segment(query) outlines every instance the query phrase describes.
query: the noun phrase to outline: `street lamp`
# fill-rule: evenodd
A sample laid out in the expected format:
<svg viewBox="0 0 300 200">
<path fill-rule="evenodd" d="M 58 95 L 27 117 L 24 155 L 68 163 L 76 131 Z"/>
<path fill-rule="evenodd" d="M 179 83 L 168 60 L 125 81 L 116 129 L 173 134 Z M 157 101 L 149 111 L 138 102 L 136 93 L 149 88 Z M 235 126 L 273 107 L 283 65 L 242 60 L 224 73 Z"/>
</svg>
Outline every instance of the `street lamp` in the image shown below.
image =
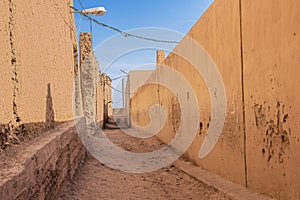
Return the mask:
<svg viewBox="0 0 300 200">
<path fill-rule="evenodd" d="M 129 75 L 129 73 L 122 69 L 120 69 L 120 71 L 128 75 Z"/>
<path fill-rule="evenodd" d="M 125 108 L 125 88 L 124 77 L 122 80 L 122 94 L 123 104 L 123 108 Z M 120 69 L 120 71 L 126 74 L 127 74 L 127 78 L 129 78 L 129 73 L 122 69 Z M 128 79 L 127 81 L 129 81 Z"/>
<path fill-rule="evenodd" d="M 80 14 L 85 16 L 86 17 L 90 20 L 90 32 L 92 35 L 92 21 L 97 21 L 87 15 L 103 16 L 107 12 L 105 8 L 103 7 L 97 7 L 85 9 L 83 7 L 83 10 L 79 10 L 75 8 L 72 6 L 69 7 L 74 10 L 73 13 L 80 13 Z"/>
<path fill-rule="evenodd" d="M 103 16 L 107 12 L 105 8 L 103 7 L 94 7 L 96 8 L 92 8 L 81 10 L 76 10 L 77 13 L 80 13 L 85 15 L 89 15 L 91 14 L 97 16 Z"/>
</svg>

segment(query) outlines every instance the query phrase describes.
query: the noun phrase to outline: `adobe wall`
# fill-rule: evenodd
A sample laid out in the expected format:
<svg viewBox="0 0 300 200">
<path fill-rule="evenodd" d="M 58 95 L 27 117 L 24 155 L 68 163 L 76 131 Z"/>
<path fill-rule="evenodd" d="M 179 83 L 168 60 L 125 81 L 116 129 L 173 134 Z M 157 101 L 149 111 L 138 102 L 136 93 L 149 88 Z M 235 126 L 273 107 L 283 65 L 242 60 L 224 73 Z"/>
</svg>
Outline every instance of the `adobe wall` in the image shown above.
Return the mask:
<svg viewBox="0 0 300 200">
<path fill-rule="evenodd" d="M 0 51 L 1 57 L 1 97 L 0 106 L 1 108 L 0 123 L 7 123 L 11 121 L 18 124 L 41 122 L 45 123 L 49 105 L 47 105 L 47 95 L 52 97 L 52 109 L 54 113 L 55 121 L 65 121 L 73 118 L 72 101 L 74 78 L 74 62 L 73 45 L 75 42 L 76 32 L 72 15 L 69 6 L 72 5 L 71 0 L 62 2 L 57 0 L 53 0 L 41 3 L 34 1 L 25 2 L 21 0 L 7 0 L 1 2 L 1 20 L 0 24 L 1 36 L 0 43 L 2 47 Z"/>
<path fill-rule="evenodd" d="M 243 0 L 242 5 L 243 48 L 244 68 L 246 128 L 246 138 L 248 181 L 249 188 L 260 191 L 280 199 L 300 199 L 300 153 L 300 86 L 300 28 L 299 24 L 300 12 L 300 2 L 296 0 L 284 1 L 275 2 L 271 0 L 263 1 L 255 0 L 249 1 Z"/>
<path fill-rule="evenodd" d="M 300 6 L 298 1 L 292 0 L 287 2 L 275 3 L 271 0 L 261 1 L 217 0 L 212 5 L 193 27 L 187 35 L 192 38 L 204 47 L 215 62 L 222 76 L 226 90 L 227 102 L 227 112 L 226 119 L 222 134 L 212 152 L 205 159 L 199 159 L 198 154 L 211 120 L 211 103 L 206 84 L 187 61 L 175 53 L 180 52 L 189 52 L 191 56 L 208 62 L 199 55 L 195 55 L 184 39 L 162 63 L 180 72 L 191 84 L 197 96 L 200 109 L 200 122 L 196 138 L 186 154 L 195 164 L 251 189 L 278 199 L 300 199 L 300 188 L 299 181 L 300 163 L 299 154 L 300 148 L 299 99 L 299 69 L 300 61 L 299 56 L 300 48 L 298 19 Z M 131 100 L 130 114 L 135 123 L 145 126 L 150 122 L 148 111 L 151 105 L 158 103 L 164 106 L 168 116 L 168 120 L 165 126 L 158 135 L 165 142 L 169 142 L 174 135 L 180 122 L 180 107 L 174 95 L 161 86 L 155 85 L 144 85 Z M 164 72 L 158 64 L 158 81 L 162 81 L 159 77 Z M 161 62 L 161 54 L 158 54 L 157 61 Z M 174 87 L 178 87 L 173 79 Z"/>
<path fill-rule="evenodd" d="M 113 112 L 112 105 L 112 81 L 109 76 L 106 76 L 105 79 L 105 96 L 107 111 L 108 116 L 112 116 Z"/>
<path fill-rule="evenodd" d="M 99 77 L 97 85 L 97 99 L 96 103 L 97 113 L 97 121 L 99 122 L 103 121 L 104 117 L 104 91 L 105 93 L 104 80 L 102 79 L 106 78 L 101 74 L 99 74 Z M 101 124 L 101 127 L 103 127 L 103 124 Z"/>
<path fill-rule="evenodd" d="M 138 88 L 145 83 L 153 73 L 153 70 L 133 70 L 129 72 L 126 85 L 125 94 L 124 93 L 125 99 L 125 111 L 127 120 L 127 124 L 134 128 L 139 129 L 139 126 L 144 126 L 150 123 L 150 119 L 147 111 L 153 104 L 157 103 L 158 99 L 156 94 L 157 92 L 157 86 L 153 85 L 145 87 L 143 87 L 146 91 L 141 92 L 142 88 Z M 148 98 L 144 98 L 144 93 L 150 94 Z M 136 122 L 137 123 L 132 123 L 131 118 Z M 129 106 L 132 105 L 139 105 L 137 106 Z M 133 97 L 135 98 L 130 98 Z"/>
<path fill-rule="evenodd" d="M 198 155 L 202 142 L 206 136 L 206 132 L 209 126 L 211 115 L 210 97 L 205 83 L 201 77 L 186 59 L 176 54 L 176 52 L 189 52 L 192 54 L 190 47 L 186 42 L 182 41 L 170 55 L 163 61 L 163 55 L 159 51 L 157 60 L 163 65 L 169 66 L 176 70 L 181 74 L 190 82 L 197 97 L 200 108 L 200 122 L 195 140 L 187 152 L 190 159 L 204 168 L 219 174 L 233 181 L 241 184 L 245 184 L 244 147 L 243 119 L 242 112 L 242 97 L 241 74 L 240 47 L 239 6 L 238 1 L 216 1 L 195 25 L 187 35 L 203 46 L 215 62 L 222 76 L 225 86 L 227 94 L 227 116 L 222 135 L 212 152 L 205 158 L 200 160 Z M 142 92 L 131 99 L 131 115 L 133 119 L 137 124 L 144 125 L 149 122 L 147 111 L 150 106 L 149 104 L 155 102 L 163 105 L 168 115 L 168 119 L 166 125 L 158 135 L 163 141 L 167 142 L 171 140 L 180 123 L 180 106 L 176 98 L 176 94 L 172 94 L 168 89 L 161 86 L 150 86 L 150 88 L 143 87 L 139 90 Z M 158 81 L 163 82 L 162 77 L 159 75 L 163 73 L 158 65 Z M 188 92 L 181 89 L 182 96 L 188 96 Z M 178 87 L 176 80 L 173 80 L 173 88 Z M 142 98 L 143 95 L 143 101 L 137 100 Z M 158 90 L 159 94 L 155 95 Z M 141 91 L 149 91 L 144 93 Z M 190 120 L 193 120 L 192 115 Z"/>
<path fill-rule="evenodd" d="M 92 35 L 86 32 L 82 32 L 80 35 L 80 72 L 81 90 L 82 100 L 83 114 L 86 118 L 87 124 L 95 125 L 97 117 L 97 109 L 96 105 L 97 99 L 97 87 L 99 76 L 98 62 L 96 57 L 92 49 Z"/>
<path fill-rule="evenodd" d="M 106 122 L 108 117 L 112 115 L 112 96 L 111 79 L 99 70 L 99 64 L 95 54 L 94 53 L 92 47 L 92 37 L 91 33 L 86 32 L 82 32 L 80 35 L 80 78 L 80 87 L 81 91 L 77 93 L 81 95 L 82 103 L 83 113 L 86 118 L 88 124 L 95 124 L 99 121 L 102 128 L 103 126 L 103 121 Z"/>
<path fill-rule="evenodd" d="M 206 87 L 206 83 L 201 81 L 202 77 L 197 78 L 196 73 L 192 70 L 187 70 L 182 66 L 186 65 L 184 61 L 176 61 L 182 59 L 174 57 L 170 59 L 171 66 L 176 65 L 176 69 L 186 77 L 191 83 L 199 100 L 200 112 L 200 118 L 199 133 L 196 137 L 194 142 L 186 154 L 196 163 L 204 168 L 219 174 L 228 179 L 237 183 L 246 185 L 244 154 L 244 133 L 243 118 L 242 95 L 242 88 L 240 50 L 239 2 L 235 0 L 229 1 L 215 1 L 212 5 L 196 24 L 187 35 L 203 46 L 217 66 L 223 81 L 226 92 L 227 103 L 226 114 L 226 118 L 222 133 L 216 145 L 208 156 L 203 159 L 199 159 L 198 155 L 202 143 L 211 122 L 211 107 L 210 96 Z M 183 51 L 188 51 L 189 47 L 185 46 Z M 198 57 L 191 51 L 192 57 Z M 215 79 L 212 75 L 209 79 Z M 201 59 L 205 62 L 205 58 Z M 176 48 L 181 48 L 180 45 Z M 208 65 L 207 67 L 213 67 Z"/>
<path fill-rule="evenodd" d="M 111 81 L 110 77 L 106 76 L 106 74 L 104 73 L 100 74 L 102 72 L 99 72 L 99 78 L 97 85 L 97 98 L 96 103 L 97 117 L 97 121 L 100 122 L 100 126 L 103 127 L 105 121 L 106 122 L 107 121 L 109 116 L 112 116 L 112 90 L 111 85 L 112 81 Z"/>
<path fill-rule="evenodd" d="M 11 67 L 11 56 L 10 33 L 9 29 L 10 30 L 9 26 L 10 16 L 11 16 L 9 10 L 9 1 L 1 1 L 0 4 L 1 10 L 2 8 L 0 15 L 1 20 L 0 21 L 0 47 L 1 45 L 0 52 L 0 71 L 1 69 L 0 78 L 0 83 L 1 87 L 0 94 L 0 123 L 5 124 L 12 120 L 12 100 L 13 96 L 12 89 L 12 83 L 11 79 L 12 74 Z"/>
</svg>

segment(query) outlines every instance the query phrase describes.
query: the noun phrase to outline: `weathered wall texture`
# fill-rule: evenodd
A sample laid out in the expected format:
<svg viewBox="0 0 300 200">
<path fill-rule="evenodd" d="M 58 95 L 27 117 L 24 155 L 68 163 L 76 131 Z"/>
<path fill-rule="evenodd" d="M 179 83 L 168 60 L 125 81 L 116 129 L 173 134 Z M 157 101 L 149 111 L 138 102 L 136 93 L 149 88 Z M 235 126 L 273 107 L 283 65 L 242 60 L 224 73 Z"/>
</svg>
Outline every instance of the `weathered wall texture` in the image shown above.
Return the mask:
<svg viewBox="0 0 300 200">
<path fill-rule="evenodd" d="M 104 90 L 105 98 L 105 102 L 107 113 L 108 116 L 112 116 L 113 112 L 112 105 L 112 81 L 109 76 L 105 76 L 105 92 Z"/>
<path fill-rule="evenodd" d="M 242 3 L 242 13 L 244 70 L 246 117 L 246 141 L 248 173 L 248 184 L 250 188 L 264 192 L 279 199 L 300 199 L 300 104 L 299 106 L 300 98 L 300 28 L 299 22 L 300 16 L 300 2 L 296 0 L 282 1 L 262 1 L 256 0 L 248 1 L 244 0 Z"/>
<path fill-rule="evenodd" d="M 9 23 L 10 20 L 9 1 L 1 1 L 0 4 L 1 11 L 0 14 L 0 36 L 1 34 L 0 41 L 0 71 L 1 69 L 0 78 L 0 83 L 1 87 L 0 94 L 0 123 L 8 123 L 11 119 L 12 121 L 12 102 L 13 94 L 12 87 L 13 89 L 11 78 L 12 74 L 11 65 L 11 54 Z"/>
<path fill-rule="evenodd" d="M 145 125 L 149 123 L 150 121 L 149 116 L 148 118 L 147 108 L 157 101 L 157 99 L 152 96 L 150 98 L 146 98 L 143 100 L 139 99 L 144 97 L 138 97 L 138 94 L 141 93 L 143 94 L 144 92 L 140 92 L 141 90 L 140 86 L 145 84 L 145 83 L 151 75 L 153 72 L 153 70 L 133 70 L 129 72 L 126 84 L 125 95 L 124 93 L 125 99 L 125 113 L 127 120 L 127 124 L 131 126 L 131 118 L 135 119 L 137 123 L 137 125 Z M 153 92 L 152 93 L 149 89 L 151 88 L 147 88 L 148 92 L 145 92 L 151 94 L 155 95 L 157 91 Z M 135 97 L 137 97 L 135 99 L 131 99 L 135 94 L 136 93 L 137 93 Z M 138 106 L 131 107 L 130 104 L 135 105 L 137 104 Z M 134 127 L 134 123 L 132 128 L 136 128 L 138 127 Z M 142 120 L 147 118 L 147 121 Z M 132 100 L 136 101 L 134 102 L 130 101 Z M 139 120 L 139 117 L 141 117 L 141 120 Z M 150 102 L 147 101 L 149 100 Z"/>
<path fill-rule="evenodd" d="M 99 122 L 103 122 L 104 118 L 104 96 L 105 90 L 104 83 L 105 85 L 104 79 L 105 81 L 104 74 L 99 74 L 99 77 L 97 85 L 97 99 L 96 103 L 97 121 Z M 103 124 L 101 124 L 101 127 L 103 127 Z"/>
<path fill-rule="evenodd" d="M 0 200 L 27 199 L 56 199 L 59 197 L 61 190 L 65 185 L 73 176 L 77 168 L 86 155 L 86 150 L 76 132 L 78 127 L 85 127 L 85 121 L 81 120 L 75 127 L 73 122 L 69 122 L 62 125 L 57 130 L 47 134 L 47 135 L 15 156 L 20 160 L 14 161 L 12 158 L 13 165 L 9 167 L 1 173 L 0 194 Z"/>
<path fill-rule="evenodd" d="M 78 91 L 82 98 L 83 113 L 86 118 L 87 124 L 95 124 L 102 121 L 107 122 L 108 116 L 112 116 L 112 104 L 111 79 L 99 70 L 99 65 L 96 57 L 92 49 L 92 35 L 89 33 L 80 33 L 80 71 L 81 95 Z M 103 124 L 100 125 L 103 126 Z"/>
<path fill-rule="evenodd" d="M 222 175 L 224 177 L 241 184 L 245 184 L 244 145 L 243 119 L 242 110 L 242 89 L 240 51 L 239 1 L 235 0 L 227 1 L 215 1 L 212 5 L 187 35 L 203 46 L 212 58 L 219 70 L 222 78 L 225 85 L 227 101 L 227 110 L 226 119 L 222 133 L 217 144 L 209 155 L 202 160 L 199 160 L 198 153 L 206 132 L 210 124 L 211 118 L 211 112 L 210 97 L 207 91 L 205 81 L 198 81 L 200 78 L 194 75 L 193 70 L 189 71 L 182 67 L 186 62 L 177 63 L 178 58 L 173 58 L 173 63 L 176 63 L 178 69 L 191 83 L 199 100 L 200 110 L 200 118 L 199 133 L 190 149 L 188 153 L 192 160 L 205 168 Z M 192 52 L 193 57 L 198 57 Z M 185 46 L 187 52 L 189 48 Z"/>
<path fill-rule="evenodd" d="M 13 106 L 15 118 L 17 115 L 23 123 L 39 122 L 44 120 L 47 113 L 46 97 L 51 90 L 53 105 L 53 109 L 56 121 L 65 121 L 73 118 L 72 102 L 73 98 L 74 70 L 74 61 L 73 46 L 76 35 L 73 18 L 69 7 L 72 1 L 70 0 L 62 2 L 57 0 L 52 0 L 42 3 L 35 1 L 24 2 L 23 0 L 10 0 L 10 7 L 12 14 L 12 47 L 14 52 L 12 54 L 12 69 L 14 104 Z"/>
<path fill-rule="evenodd" d="M 98 62 L 94 54 L 92 53 L 86 58 L 81 66 L 81 88 L 82 96 L 83 108 L 84 116 L 86 117 L 88 125 L 89 124 L 95 124 L 97 116 L 96 115 L 96 107 L 97 93 L 96 95 L 97 89 L 97 85 L 99 76 L 98 67 Z"/>
<path fill-rule="evenodd" d="M 192 38 L 204 47 L 217 65 L 224 82 L 227 98 L 227 112 L 226 121 L 219 141 L 211 153 L 204 159 L 198 159 L 198 153 L 209 126 L 211 115 L 210 111 L 211 107 L 210 97 L 205 83 L 188 62 L 175 53 L 190 50 L 189 46 L 181 42 L 176 48 L 161 64 L 169 66 L 178 71 L 190 82 L 198 98 L 200 109 L 200 122 L 197 136 L 186 155 L 197 164 L 228 179 L 246 186 L 254 190 L 279 199 L 300 199 L 300 172 L 300 160 L 298 155 L 300 150 L 299 97 L 299 84 L 300 46 L 299 31 L 300 27 L 297 22 L 300 11 L 300 3 L 295 0 L 291 0 L 287 2 L 275 2 L 271 0 L 262 1 L 230 0 L 226 1 L 216 0 L 187 35 Z M 130 114 L 135 123 L 146 126 L 149 122 L 148 109 L 153 104 L 159 103 L 164 106 L 169 116 L 169 121 L 158 135 L 165 142 L 170 141 L 180 122 L 180 108 L 175 101 L 176 97 L 161 86 L 153 85 L 144 85 L 131 100 Z M 160 80 L 159 75 L 164 73 L 158 65 L 158 81 Z M 157 62 L 161 62 L 161 53 L 158 53 Z M 193 58 L 199 56 L 190 51 Z M 176 87 L 176 79 L 173 86 Z"/>
<path fill-rule="evenodd" d="M 109 77 L 105 75 L 107 74 L 103 73 L 99 75 L 99 79 L 97 85 L 97 100 L 96 104 L 97 110 L 97 121 L 100 122 L 101 127 L 103 127 L 104 124 L 102 123 L 107 122 L 109 116 L 112 116 L 112 90 L 111 85 L 112 81 L 111 81 L 110 77 Z"/>
<path fill-rule="evenodd" d="M 81 80 L 80 73 L 81 69 L 79 61 L 79 56 L 78 45 L 77 43 L 73 45 L 74 59 L 74 106 L 73 108 L 75 116 L 82 116 L 83 114 L 82 100 L 81 89 Z"/>
<path fill-rule="evenodd" d="M 187 35 L 192 38 L 206 49 L 217 65 L 224 81 L 227 93 L 227 116 L 223 132 L 219 141 L 212 152 L 204 160 L 199 160 L 198 153 L 210 122 L 210 98 L 205 83 L 202 78 L 185 59 L 172 52 L 161 64 L 171 67 L 179 72 L 190 82 L 198 98 L 198 102 L 201 111 L 200 116 L 200 122 L 198 132 L 194 142 L 187 153 L 192 160 L 203 167 L 241 184 L 245 184 L 244 149 L 242 106 L 241 66 L 240 56 L 239 5 L 238 1 L 216 1 L 196 24 Z M 171 122 L 167 124 L 159 135 L 164 141 L 170 141 L 174 133 L 167 135 L 178 129 L 180 122 L 180 108 L 174 95 L 166 95 L 167 89 L 159 86 L 159 95 L 153 95 L 157 89 L 153 88 L 148 95 L 143 95 L 148 102 L 153 97 L 155 102 L 159 98 L 159 104 L 163 104 L 168 112 Z M 148 107 L 143 107 L 145 104 L 140 102 L 136 104 L 131 103 L 131 116 L 138 115 L 141 119 L 136 122 L 142 121 L 141 116 L 148 116 L 136 112 L 147 111 Z M 189 45 L 182 43 L 176 47 L 176 51 L 190 51 Z M 176 80 L 173 80 L 173 87 L 181 87 L 176 85 Z M 162 73 L 159 66 L 158 74 Z M 158 62 L 161 62 L 162 58 L 158 58 Z M 136 102 L 133 97 L 132 102 Z M 157 55 L 160 57 L 161 53 Z M 181 91 L 186 93 L 188 91 Z"/>
<path fill-rule="evenodd" d="M 157 64 L 161 64 L 165 58 L 165 52 L 162 50 L 158 50 L 157 53 L 157 57 L 156 62 Z"/>
<path fill-rule="evenodd" d="M 128 95 L 131 97 L 136 93 L 138 88 L 142 85 L 143 85 L 145 81 L 147 81 L 150 76 L 151 76 L 154 71 L 152 70 L 134 70 L 130 71 L 128 76 L 129 82 L 130 84 L 127 86 L 129 90 L 127 94 Z"/>
<path fill-rule="evenodd" d="M 47 2 L 12 0 L 6 0 L 0 2 L 1 10 L 1 14 L 0 30 L 1 36 L 0 43 L 1 47 L 0 54 L 0 61 L 1 77 L 0 83 L 1 87 L 0 92 L 1 97 L 0 104 L 0 140 L 1 148 L 6 148 L 2 144 L 6 143 L 12 144 L 8 140 L 8 135 L 15 137 L 16 142 L 28 133 L 38 131 L 51 129 L 54 125 L 54 121 L 66 121 L 73 118 L 73 111 L 74 71 L 77 63 L 75 58 L 76 34 L 74 19 L 69 7 L 73 2 L 70 0 L 65 1 L 51 0 Z"/>
<path fill-rule="evenodd" d="M 96 108 L 97 94 L 97 85 L 99 77 L 98 62 L 92 50 L 92 37 L 90 33 L 80 33 L 80 71 L 81 89 L 83 112 L 86 119 L 87 124 L 91 124 L 95 125 L 97 116 Z"/>
<path fill-rule="evenodd" d="M 0 25 L 1 37 L 0 42 L 1 46 L 0 55 L 1 80 L 0 123 L 7 123 L 11 121 L 19 123 L 45 122 L 47 113 L 47 97 L 50 88 L 53 104 L 54 117 L 56 121 L 65 121 L 73 118 L 72 107 L 72 103 L 74 72 L 74 65 L 73 46 L 75 37 L 76 37 L 73 18 L 69 7 L 71 0 L 62 2 L 55 0 L 41 3 L 36 1 L 7 0 L 0 3 L 1 9 L 1 20 Z"/>
</svg>

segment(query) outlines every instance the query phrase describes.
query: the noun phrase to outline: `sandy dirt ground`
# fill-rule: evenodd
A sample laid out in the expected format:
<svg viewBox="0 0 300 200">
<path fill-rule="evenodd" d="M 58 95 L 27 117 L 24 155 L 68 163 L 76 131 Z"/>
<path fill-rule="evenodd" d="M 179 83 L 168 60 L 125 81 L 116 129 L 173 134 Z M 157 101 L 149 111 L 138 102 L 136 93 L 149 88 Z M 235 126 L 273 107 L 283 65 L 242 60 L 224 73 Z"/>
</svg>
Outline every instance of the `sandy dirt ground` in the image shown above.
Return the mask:
<svg viewBox="0 0 300 200">
<path fill-rule="evenodd" d="M 89 155 L 82 166 L 79 168 L 74 177 L 68 184 L 61 195 L 60 200 L 88 200 L 111 199 L 185 199 L 208 200 L 225 200 L 231 199 L 213 188 L 209 187 L 179 170 L 173 164 L 157 171 L 143 174 L 135 174 L 118 171 L 107 167 Z M 143 152 L 152 151 L 159 148 L 164 145 L 156 138 L 141 139 L 122 134 L 121 130 L 109 130 L 105 132 L 112 141 L 124 149 L 135 152 Z"/>
</svg>

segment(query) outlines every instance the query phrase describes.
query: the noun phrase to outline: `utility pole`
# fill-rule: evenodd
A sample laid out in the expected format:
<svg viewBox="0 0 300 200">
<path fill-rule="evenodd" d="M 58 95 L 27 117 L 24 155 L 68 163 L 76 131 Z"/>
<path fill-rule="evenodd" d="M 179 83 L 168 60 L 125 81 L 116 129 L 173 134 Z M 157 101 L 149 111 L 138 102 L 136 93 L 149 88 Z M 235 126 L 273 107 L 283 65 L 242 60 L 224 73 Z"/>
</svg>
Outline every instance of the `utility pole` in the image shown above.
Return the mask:
<svg viewBox="0 0 300 200">
<path fill-rule="evenodd" d="M 125 81 L 123 77 L 122 80 L 122 98 L 123 108 L 125 108 L 125 89 L 124 91 L 125 87 L 125 82 L 124 84 Z"/>
</svg>

